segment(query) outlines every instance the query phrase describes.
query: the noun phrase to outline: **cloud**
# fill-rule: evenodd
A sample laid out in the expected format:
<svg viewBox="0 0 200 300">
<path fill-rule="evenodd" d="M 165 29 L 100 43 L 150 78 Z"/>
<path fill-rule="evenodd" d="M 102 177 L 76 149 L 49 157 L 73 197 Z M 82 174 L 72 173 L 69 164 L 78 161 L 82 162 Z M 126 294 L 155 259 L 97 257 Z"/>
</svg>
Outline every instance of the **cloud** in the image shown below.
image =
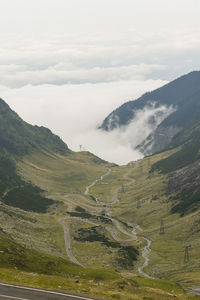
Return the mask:
<svg viewBox="0 0 200 300">
<path fill-rule="evenodd" d="M 87 145 L 88 148 L 97 155 L 109 161 L 113 161 L 118 164 L 125 164 L 131 161 L 137 160 L 143 157 L 143 156 L 140 152 L 136 150 L 136 147 L 144 141 L 157 127 L 162 121 L 174 111 L 174 109 L 172 106 L 168 107 L 164 105 L 156 108 L 153 103 L 147 106 L 143 109 L 138 111 L 133 121 L 126 126 L 117 128 L 111 132 L 107 132 L 99 130 L 92 128 L 84 133 L 84 136 L 78 133 L 75 138 L 76 143 L 80 142 L 80 144 Z M 154 122 L 151 121 L 154 119 Z"/>
<path fill-rule="evenodd" d="M 0 72 L 1 84 L 8 87 L 13 88 L 17 88 L 22 87 L 28 85 L 40 85 L 44 84 L 57 85 L 73 84 L 96 83 L 125 81 L 136 79 L 141 79 L 139 80 L 145 79 L 146 75 L 150 73 L 154 70 L 162 70 L 164 66 L 156 65 L 148 65 L 143 64 L 139 65 L 117 67 L 109 67 L 107 68 L 99 67 L 88 69 L 81 69 L 71 70 L 67 71 L 52 67 L 45 70 L 27 70 L 25 66 L 8 65 L 0 67 Z"/>
<path fill-rule="evenodd" d="M 96 129 L 100 124 L 106 115 L 123 103 L 131 99 L 135 99 L 148 90 L 152 90 L 166 83 L 166 82 L 158 80 L 131 80 L 129 81 L 123 81 L 106 83 L 90 84 L 71 85 L 55 86 L 51 85 L 27 86 L 15 89 L 11 89 L 4 87 L 0 87 L 0 95 L 23 119 L 33 124 L 42 125 L 47 127 L 60 136 L 69 146 L 73 150 L 78 151 L 81 143 L 87 151 L 88 150 L 105 159 L 119 163 L 124 163 L 142 156 L 138 152 L 133 150 L 133 138 L 139 128 L 135 131 L 133 125 L 127 130 L 115 132 L 111 135 L 105 134 Z M 143 123 L 138 120 L 137 123 L 143 127 Z M 130 133 L 133 129 L 133 134 Z"/>
<path fill-rule="evenodd" d="M 36 85 L 49 84 L 56 85 L 111 82 L 118 81 L 156 79 L 169 79 L 190 71 L 196 69 L 200 68 L 200 42 L 198 38 L 200 34 L 200 29 L 175 29 L 174 31 L 163 29 L 158 29 L 156 33 L 152 32 L 138 32 L 135 30 L 130 30 L 125 33 L 119 33 L 117 36 L 107 33 L 103 35 L 87 35 L 87 37 L 78 34 L 50 36 L 48 35 L 44 38 L 30 38 L 24 37 L 19 40 L 12 36 L 4 37 L 1 36 L 0 57 L 0 85 L 12 88 L 22 87 L 28 85 Z"/>
</svg>

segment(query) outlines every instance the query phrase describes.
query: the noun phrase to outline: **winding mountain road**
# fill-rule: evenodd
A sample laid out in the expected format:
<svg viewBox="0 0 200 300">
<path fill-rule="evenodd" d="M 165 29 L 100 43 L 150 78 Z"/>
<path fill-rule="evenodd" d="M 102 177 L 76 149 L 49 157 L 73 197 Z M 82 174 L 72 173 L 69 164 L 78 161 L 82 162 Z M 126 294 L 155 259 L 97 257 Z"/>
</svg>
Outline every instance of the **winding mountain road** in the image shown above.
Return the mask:
<svg viewBox="0 0 200 300">
<path fill-rule="evenodd" d="M 70 237 L 69 230 L 66 223 L 65 224 L 65 220 L 68 218 L 63 218 L 59 220 L 60 224 L 63 226 L 64 234 L 65 245 L 66 253 L 69 259 L 74 263 L 82 267 L 84 267 L 73 255 L 72 251 L 71 250 L 71 242 Z"/>
<path fill-rule="evenodd" d="M 98 179 L 94 180 L 89 186 L 87 186 L 84 194 L 87 195 L 89 194 L 89 189 L 92 188 L 95 184 L 96 186 L 96 183 L 103 180 L 104 178 L 105 177 L 109 175 L 111 171 L 110 167 L 108 170 L 108 172 L 107 172 Z"/>
<path fill-rule="evenodd" d="M 144 268 L 148 266 L 149 262 L 149 255 L 151 251 L 151 248 L 150 248 L 152 241 L 148 239 L 143 237 L 143 238 L 147 243 L 147 244 L 144 248 L 142 252 L 142 257 L 144 258 L 144 262 L 142 266 L 138 268 L 138 272 L 145 277 L 153 279 L 155 279 L 155 278 L 149 275 L 143 271 Z"/>
<path fill-rule="evenodd" d="M 119 191 L 123 188 L 120 186 L 115 189 L 113 198 L 111 202 L 107 203 L 100 202 L 95 196 L 97 204 L 95 205 L 84 196 L 77 194 L 70 194 L 63 196 L 64 195 L 58 197 L 65 200 L 69 203 L 68 209 L 69 213 L 72 209 L 72 205 L 77 205 L 83 208 L 86 208 L 93 211 L 98 213 L 102 211 L 102 207 L 108 209 L 108 205 L 114 204 L 119 201 L 118 197 Z M 115 219 L 111 217 L 111 210 L 109 207 L 109 212 L 106 216 L 110 219 L 117 230 L 123 234 L 129 237 L 128 239 L 122 239 L 117 235 L 117 231 L 110 227 L 104 225 L 104 227 L 110 234 L 115 241 L 122 242 L 129 242 L 137 240 L 137 232 L 143 230 L 139 225 L 135 224 L 131 233 L 127 231 L 121 226 L 120 222 Z M 70 235 L 69 230 L 66 223 L 66 220 L 71 220 L 84 222 L 90 224 L 94 226 L 100 226 L 96 223 L 85 219 L 75 217 L 71 217 L 67 216 L 68 217 L 61 218 L 59 221 L 63 227 L 65 243 L 66 251 L 67 255 L 71 261 L 80 266 L 84 267 L 74 256 L 71 249 Z M 151 251 L 151 240 L 145 237 L 142 238 L 146 241 L 146 245 L 143 249 L 142 254 L 143 259 L 144 257 L 144 262 L 142 266 L 138 267 L 138 272 L 142 275 L 148 278 L 153 278 L 153 277 L 144 272 L 144 268 L 148 266 L 149 262 L 149 255 Z M 127 173 L 124 174 L 123 178 L 130 181 L 122 186 L 126 187 L 135 183 L 135 179 L 129 177 L 135 167 L 139 166 L 137 162 L 134 167 L 130 169 Z M 98 182 L 102 180 L 111 173 L 111 169 L 108 169 L 108 172 L 100 177 L 99 179 L 95 180 L 88 186 L 87 186 L 84 194 L 87 195 L 89 194 L 89 190 Z M 85 202 L 84 204 L 80 203 L 70 197 L 75 197 L 79 198 Z M 51 195 L 51 197 L 57 196 L 59 195 Z"/>
</svg>

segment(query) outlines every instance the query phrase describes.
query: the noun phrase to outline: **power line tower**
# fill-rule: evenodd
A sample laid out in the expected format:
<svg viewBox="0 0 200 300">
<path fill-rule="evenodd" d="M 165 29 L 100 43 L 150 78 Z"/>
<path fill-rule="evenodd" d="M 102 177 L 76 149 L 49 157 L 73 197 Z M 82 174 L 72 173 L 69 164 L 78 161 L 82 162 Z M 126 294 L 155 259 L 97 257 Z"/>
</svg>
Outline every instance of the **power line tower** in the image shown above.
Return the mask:
<svg viewBox="0 0 200 300">
<path fill-rule="evenodd" d="M 165 233 L 164 222 L 162 218 L 160 225 L 160 235 L 163 235 Z"/>
<path fill-rule="evenodd" d="M 137 201 L 137 206 L 135 207 L 140 208 L 141 207 L 141 203 L 139 199 Z"/>
<path fill-rule="evenodd" d="M 142 177 L 143 173 L 143 166 L 140 166 L 140 174 Z"/>
<path fill-rule="evenodd" d="M 81 152 L 82 150 L 82 145 L 79 145 L 80 149 Z"/>
<path fill-rule="evenodd" d="M 185 248 L 184 258 L 184 262 L 185 264 L 189 262 L 190 259 L 189 254 L 189 250 L 191 247 L 191 245 L 187 245 Z"/>
<path fill-rule="evenodd" d="M 150 167 L 151 161 L 149 157 L 148 160 L 148 167 Z"/>
</svg>

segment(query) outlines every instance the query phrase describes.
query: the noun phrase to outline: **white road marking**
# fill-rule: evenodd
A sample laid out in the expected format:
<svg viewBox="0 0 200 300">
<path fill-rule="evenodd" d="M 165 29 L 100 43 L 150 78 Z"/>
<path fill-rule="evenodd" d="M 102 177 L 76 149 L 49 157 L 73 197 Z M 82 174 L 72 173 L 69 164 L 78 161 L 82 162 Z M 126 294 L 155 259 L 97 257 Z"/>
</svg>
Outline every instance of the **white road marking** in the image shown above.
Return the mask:
<svg viewBox="0 0 200 300">
<path fill-rule="evenodd" d="M 61 296 L 70 297 L 75 299 L 86 300 L 93 300 L 95 299 L 80 297 L 82 296 L 76 296 L 68 294 L 67 294 L 56 292 L 45 290 L 33 288 L 27 287 L 18 286 L 9 284 L 0 283 L 0 286 L 4 286 L 11 287 L 19 289 L 29 290 L 32 291 L 45 293 L 50 294 Z M 29 300 L 27 299 L 21 299 L 24 300 Z M 15 299 L 19 299 L 21 298 L 17 298 Z"/>
<path fill-rule="evenodd" d="M 20 298 L 11 296 L 3 295 L 0 294 L 0 297 L 2 297 L 10 299 L 23 300 L 28 300 L 30 299 Z"/>
</svg>

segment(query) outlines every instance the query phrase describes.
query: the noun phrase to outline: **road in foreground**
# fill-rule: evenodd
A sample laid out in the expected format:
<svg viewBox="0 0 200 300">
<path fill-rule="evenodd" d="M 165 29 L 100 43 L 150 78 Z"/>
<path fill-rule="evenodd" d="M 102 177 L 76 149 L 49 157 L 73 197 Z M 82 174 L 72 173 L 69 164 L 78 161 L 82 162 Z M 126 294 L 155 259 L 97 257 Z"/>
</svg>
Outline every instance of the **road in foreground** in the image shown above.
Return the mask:
<svg viewBox="0 0 200 300">
<path fill-rule="evenodd" d="M 77 296 L 70 295 L 62 293 L 59 293 L 37 289 L 25 287 L 21 287 L 7 284 L 0 283 L 0 300 L 12 299 L 19 300 L 40 300 L 38 299 L 45 300 L 92 300 L 94 299 Z"/>
</svg>

